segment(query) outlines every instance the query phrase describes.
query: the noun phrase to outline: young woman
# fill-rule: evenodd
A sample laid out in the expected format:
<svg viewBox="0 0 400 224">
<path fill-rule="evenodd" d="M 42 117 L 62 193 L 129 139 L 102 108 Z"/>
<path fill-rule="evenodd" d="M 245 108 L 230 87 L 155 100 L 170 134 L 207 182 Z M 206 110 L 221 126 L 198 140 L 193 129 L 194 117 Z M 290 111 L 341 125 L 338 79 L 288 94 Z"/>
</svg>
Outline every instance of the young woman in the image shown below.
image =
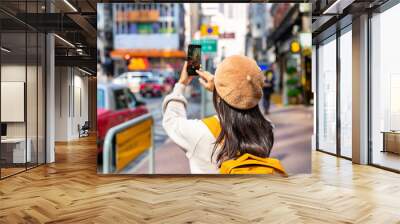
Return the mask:
<svg viewBox="0 0 400 224">
<path fill-rule="evenodd" d="M 162 107 L 163 113 L 163 126 L 169 137 L 185 151 L 190 164 L 191 173 L 202 174 L 225 173 L 278 173 L 285 174 L 284 170 L 277 159 L 268 158 L 274 143 L 273 128 L 270 122 L 264 118 L 259 108 L 258 104 L 262 96 L 262 91 L 264 84 L 264 76 L 255 61 L 245 56 L 235 55 L 226 58 L 218 65 L 214 76 L 206 71 L 198 70 L 199 80 L 203 87 L 209 91 L 213 92 L 213 101 L 217 116 L 212 117 L 201 120 L 187 118 L 186 109 L 187 101 L 183 94 L 185 88 L 193 78 L 186 73 L 186 62 L 183 68 L 178 82 L 171 93 L 165 97 Z"/>
</svg>

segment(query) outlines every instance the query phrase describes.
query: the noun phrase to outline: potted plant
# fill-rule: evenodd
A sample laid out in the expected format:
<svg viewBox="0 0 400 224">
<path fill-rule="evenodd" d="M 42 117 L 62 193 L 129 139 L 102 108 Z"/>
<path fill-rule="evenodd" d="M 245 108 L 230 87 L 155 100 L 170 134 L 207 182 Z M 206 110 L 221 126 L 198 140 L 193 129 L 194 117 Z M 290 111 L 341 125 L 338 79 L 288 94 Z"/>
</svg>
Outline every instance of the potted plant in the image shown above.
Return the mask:
<svg viewBox="0 0 400 224">
<path fill-rule="evenodd" d="M 287 68 L 288 79 L 286 80 L 287 92 L 287 93 L 289 104 L 295 104 L 299 103 L 299 98 L 301 94 L 301 90 L 299 88 L 299 79 L 297 76 L 297 71 L 296 67 L 292 66 L 291 66 Z"/>
</svg>

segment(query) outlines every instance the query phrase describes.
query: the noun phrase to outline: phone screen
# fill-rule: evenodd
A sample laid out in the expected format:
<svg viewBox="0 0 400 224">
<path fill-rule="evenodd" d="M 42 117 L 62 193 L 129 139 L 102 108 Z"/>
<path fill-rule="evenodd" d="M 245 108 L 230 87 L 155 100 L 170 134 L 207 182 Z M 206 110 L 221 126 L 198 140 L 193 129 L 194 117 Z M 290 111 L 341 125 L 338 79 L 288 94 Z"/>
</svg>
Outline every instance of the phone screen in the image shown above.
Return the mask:
<svg viewBox="0 0 400 224">
<path fill-rule="evenodd" d="M 198 75 L 195 71 L 200 69 L 201 57 L 201 45 L 197 45 L 191 44 L 188 46 L 187 65 L 187 69 L 188 75 L 195 76 L 193 75 Z"/>
</svg>

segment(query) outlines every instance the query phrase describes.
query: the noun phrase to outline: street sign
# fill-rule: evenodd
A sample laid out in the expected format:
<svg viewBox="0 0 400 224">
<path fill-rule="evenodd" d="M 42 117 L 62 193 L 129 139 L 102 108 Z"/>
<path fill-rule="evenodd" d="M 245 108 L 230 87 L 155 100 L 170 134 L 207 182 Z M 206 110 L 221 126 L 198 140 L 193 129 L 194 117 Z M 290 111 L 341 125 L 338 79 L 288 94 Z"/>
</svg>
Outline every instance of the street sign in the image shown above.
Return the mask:
<svg viewBox="0 0 400 224">
<path fill-rule="evenodd" d="M 202 50 L 201 48 L 202 53 L 216 53 L 217 51 L 217 39 L 202 39 L 198 40 L 193 40 L 192 43 L 194 44 L 198 44 L 202 46 Z"/>
<path fill-rule="evenodd" d="M 202 39 L 202 44 L 201 42 L 202 48 L 202 52 L 207 53 L 215 53 L 217 50 L 217 40 L 215 39 Z"/>
</svg>

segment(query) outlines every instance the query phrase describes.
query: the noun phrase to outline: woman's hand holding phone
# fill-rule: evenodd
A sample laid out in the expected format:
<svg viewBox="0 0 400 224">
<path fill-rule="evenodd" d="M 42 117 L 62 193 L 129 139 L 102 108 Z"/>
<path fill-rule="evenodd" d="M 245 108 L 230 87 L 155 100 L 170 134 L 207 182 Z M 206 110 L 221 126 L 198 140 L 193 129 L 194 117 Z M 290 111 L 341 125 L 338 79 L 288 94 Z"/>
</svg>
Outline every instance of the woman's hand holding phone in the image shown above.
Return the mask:
<svg viewBox="0 0 400 224">
<path fill-rule="evenodd" d="M 214 76 L 210 73 L 206 71 L 200 70 L 196 70 L 196 72 L 199 76 L 200 77 L 199 80 L 200 84 L 207 90 L 212 92 L 214 89 Z M 185 85 L 189 85 L 192 80 L 195 76 L 189 76 L 188 72 L 187 71 L 187 62 L 186 60 L 182 69 L 180 77 L 178 82 Z"/>
<path fill-rule="evenodd" d="M 180 78 L 178 82 L 185 85 L 189 85 L 192 80 L 194 76 L 189 76 L 187 70 L 187 61 L 185 61 L 184 65 L 181 72 Z"/>
<path fill-rule="evenodd" d="M 209 91 L 212 92 L 214 91 L 214 75 L 206 71 L 198 70 L 196 70 L 197 74 L 200 76 L 199 81 L 202 86 Z"/>
</svg>

